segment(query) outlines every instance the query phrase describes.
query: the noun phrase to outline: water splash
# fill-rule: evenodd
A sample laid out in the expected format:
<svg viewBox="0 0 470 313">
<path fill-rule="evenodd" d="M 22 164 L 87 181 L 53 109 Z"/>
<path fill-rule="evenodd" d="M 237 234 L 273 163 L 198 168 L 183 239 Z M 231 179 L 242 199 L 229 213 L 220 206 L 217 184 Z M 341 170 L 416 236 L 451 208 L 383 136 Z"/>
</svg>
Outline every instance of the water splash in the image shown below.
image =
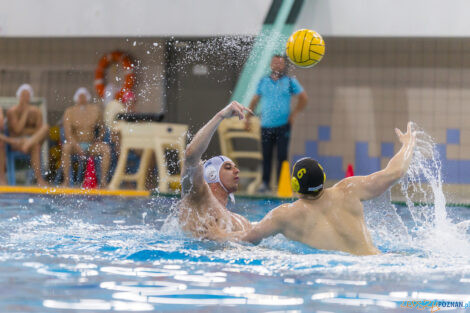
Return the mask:
<svg viewBox="0 0 470 313">
<path fill-rule="evenodd" d="M 442 166 L 433 138 L 413 122 L 412 128 L 416 133 L 416 145 L 410 166 L 405 176 L 400 180 L 399 185 L 409 211 L 398 214 L 396 208 L 390 204 L 390 193 L 373 202 L 374 213 L 368 213 L 368 223 L 372 228 L 372 233 L 381 240 L 393 250 L 397 249 L 401 251 L 411 249 L 417 249 L 429 256 L 440 256 L 451 255 L 457 257 L 470 256 L 470 243 L 466 234 L 465 222 L 458 225 L 452 222 L 447 213 L 446 198 L 443 191 Z M 406 226 L 402 215 L 412 215 Z"/>
<path fill-rule="evenodd" d="M 179 201 L 174 203 L 173 203 L 170 209 L 170 213 L 167 216 L 161 228 L 160 229 L 160 234 L 166 236 L 177 238 L 181 239 L 185 237 L 185 234 L 181 227 L 178 216 L 178 211 Z"/>
<path fill-rule="evenodd" d="M 448 216 L 446 206 L 446 199 L 442 187 L 442 179 L 440 159 L 434 142 L 430 136 L 426 134 L 421 130 L 418 130 L 421 136 L 417 138 L 421 139 L 410 169 L 414 170 L 409 173 L 408 177 L 415 180 L 415 185 L 422 188 L 422 181 L 418 175 L 420 171 L 428 183 L 433 199 L 433 205 L 429 213 L 430 218 L 419 228 L 420 237 L 422 240 L 422 247 L 432 254 L 439 253 L 444 253 L 456 256 L 470 256 L 470 243 L 465 233 L 457 225 L 452 222 Z M 432 150 L 432 157 L 427 157 Z"/>
</svg>

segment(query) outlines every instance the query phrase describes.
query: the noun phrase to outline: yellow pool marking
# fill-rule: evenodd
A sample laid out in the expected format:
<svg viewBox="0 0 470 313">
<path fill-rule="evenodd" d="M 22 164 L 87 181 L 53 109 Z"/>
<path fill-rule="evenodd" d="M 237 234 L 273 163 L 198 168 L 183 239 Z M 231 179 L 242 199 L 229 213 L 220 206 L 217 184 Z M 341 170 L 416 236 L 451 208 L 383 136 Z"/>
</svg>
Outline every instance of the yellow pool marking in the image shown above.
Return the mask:
<svg viewBox="0 0 470 313">
<path fill-rule="evenodd" d="M 117 190 L 95 189 L 66 188 L 58 187 L 43 187 L 21 186 L 0 186 L 0 193 L 19 193 L 36 194 L 59 195 L 85 195 L 108 196 L 135 197 L 150 197 L 150 191 L 124 190 Z"/>
</svg>

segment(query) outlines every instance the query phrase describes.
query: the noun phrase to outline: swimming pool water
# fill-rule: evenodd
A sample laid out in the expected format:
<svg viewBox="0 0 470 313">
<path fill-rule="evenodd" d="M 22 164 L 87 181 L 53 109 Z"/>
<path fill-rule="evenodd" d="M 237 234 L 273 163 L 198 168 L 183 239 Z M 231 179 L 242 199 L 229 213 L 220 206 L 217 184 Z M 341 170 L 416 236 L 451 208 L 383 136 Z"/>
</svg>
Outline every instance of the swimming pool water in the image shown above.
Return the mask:
<svg viewBox="0 0 470 313">
<path fill-rule="evenodd" d="M 0 312 L 99 312 L 103 311 L 216 312 L 405 312 L 413 310 L 400 307 L 404 299 L 426 300 L 470 301 L 470 259 L 465 241 L 445 241 L 442 246 L 429 244 L 429 249 L 418 244 L 409 210 L 404 206 L 397 207 L 397 213 L 409 233 L 408 242 L 403 242 L 392 206 L 383 201 L 366 203 L 366 218 L 376 243 L 385 254 L 376 256 L 358 257 L 344 253 L 318 250 L 287 240 L 282 236 L 266 239 L 259 246 L 194 240 L 181 233 L 174 220 L 169 217 L 175 198 L 133 199 L 15 195 L 0 195 Z M 233 210 L 255 222 L 281 202 L 272 200 L 238 200 Z M 448 219 L 454 222 L 470 220 L 470 209 L 462 207 L 447 208 Z M 463 309 L 451 309 L 463 313 Z"/>
</svg>

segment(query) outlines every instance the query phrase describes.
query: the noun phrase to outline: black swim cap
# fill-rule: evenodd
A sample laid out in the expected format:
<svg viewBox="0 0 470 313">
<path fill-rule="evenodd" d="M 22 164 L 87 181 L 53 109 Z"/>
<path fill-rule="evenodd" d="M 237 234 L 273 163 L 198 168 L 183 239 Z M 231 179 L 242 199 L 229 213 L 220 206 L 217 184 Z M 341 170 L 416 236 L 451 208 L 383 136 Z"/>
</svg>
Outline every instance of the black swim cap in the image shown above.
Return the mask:
<svg viewBox="0 0 470 313">
<path fill-rule="evenodd" d="M 311 194 L 316 195 L 323 189 L 326 176 L 321 165 L 318 162 L 311 158 L 306 157 L 299 160 L 294 164 L 292 175 L 291 184 L 293 190 L 299 193 L 304 194 Z"/>
</svg>

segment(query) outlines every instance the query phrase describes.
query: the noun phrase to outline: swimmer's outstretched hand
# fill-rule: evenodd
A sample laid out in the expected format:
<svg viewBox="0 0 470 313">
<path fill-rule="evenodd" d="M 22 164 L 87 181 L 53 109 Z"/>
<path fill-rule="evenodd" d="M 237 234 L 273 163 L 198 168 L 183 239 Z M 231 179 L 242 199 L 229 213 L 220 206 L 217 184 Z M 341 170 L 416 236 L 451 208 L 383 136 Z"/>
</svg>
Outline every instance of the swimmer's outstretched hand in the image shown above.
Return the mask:
<svg viewBox="0 0 470 313">
<path fill-rule="evenodd" d="M 416 140 L 416 133 L 417 132 L 412 129 L 412 122 L 408 122 L 407 126 L 407 130 L 405 134 L 403 134 L 401 130 L 395 127 L 395 131 L 397 135 L 399 140 L 403 145 L 407 145 L 411 148 L 413 148 L 415 144 Z"/>
<path fill-rule="evenodd" d="M 219 112 L 218 115 L 222 117 L 223 118 L 229 118 L 234 116 L 238 116 L 240 120 L 244 119 L 245 115 L 245 112 L 249 112 L 249 113 L 253 114 L 252 110 L 244 106 L 236 101 L 232 101 L 232 102 Z"/>
</svg>

